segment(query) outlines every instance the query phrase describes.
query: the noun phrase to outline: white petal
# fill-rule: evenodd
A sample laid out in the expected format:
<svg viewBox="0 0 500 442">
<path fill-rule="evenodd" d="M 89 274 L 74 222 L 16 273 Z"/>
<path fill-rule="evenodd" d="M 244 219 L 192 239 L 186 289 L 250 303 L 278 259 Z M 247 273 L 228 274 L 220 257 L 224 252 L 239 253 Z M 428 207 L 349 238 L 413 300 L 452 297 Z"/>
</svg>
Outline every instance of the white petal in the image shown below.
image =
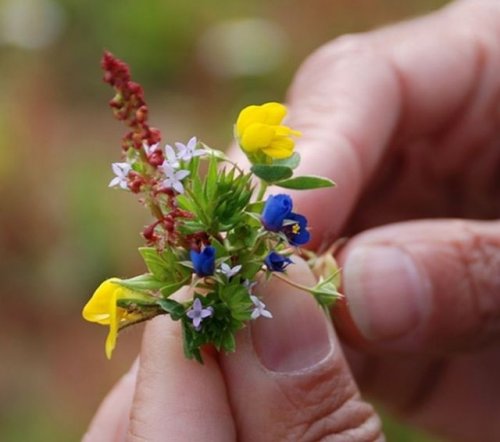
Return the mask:
<svg viewBox="0 0 500 442">
<path fill-rule="evenodd" d="M 239 265 L 235 266 L 232 270 L 233 274 L 236 274 L 241 270 L 242 266 L 243 265 Z"/>
<path fill-rule="evenodd" d="M 119 185 L 120 188 L 124 190 L 128 190 L 128 185 L 126 181 L 121 181 Z"/>
<path fill-rule="evenodd" d="M 190 173 L 190 171 L 186 170 L 180 170 L 176 172 L 175 173 L 175 179 L 180 181 L 187 177 Z"/>
<path fill-rule="evenodd" d="M 230 271 L 231 269 L 229 265 L 225 263 L 222 263 L 221 266 L 221 271 L 224 273 L 226 273 Z"/>
<path fill-rule="evenodd" d="M 184 193 L 184 188 L 181 182 L 179 181 L 175 181 L 172 186 L 177 192 L 181 194 Z"/>
<path fill-rule="evenodd" d="M 172 166 L 169 162 L 165 160 L 162 164 L 161 167 L 164 173 L 167 177 L 168 178 L 173 178 L 174 176 L 174 170 Z"/>
<path fill-rule="evenodd" d="M 209 309 L 203 309 L 201 312 L 201 318 L 206 318 L 211 316 L 212 315 L 212 311 Z"/>
<path fill-rule="evenodd" d="M 200 150 L 195 150 L 192 154 L 193 158 L 194 157 L 202 156 L 207 154 L 209 153 L 205 150 L 204 150 L 198 149 Z"/>
<path fill-rule="evenodd" d="M 188 141 L 187 146 L 187 148 L 191 151 L 193 151 L 196 147 L 197 143 L 197 139 L 196 136 L 194 136 Z"/>
<path fill-rule="evenodd" d="M 120 185 L 121 180 L 120 177 L 114 177 L 110 182 L 108 186 L 109 187 L 114 187 L 118 185 Z"/>
<path fill-rule="evenodd" d="M 260 315 L 260 313 L 258 309 L 257 308 L 253 310 L 251 314 L 251 319 L 257 319 Z"/>
<path fill-rule="evenodd" d="M 177 161 L 178 159 L 176 154 L 174 150 L 171 146 L 167 144 L 165 147 L 165 152 L 167 160 L 168 163 L 173 166 L 178 163 Z"/>
<path fill-rule="evenodd" d="M 272 313 L 267 310 L 262 310 L 261 312 L 261 316 L 263 316 L 267 318 L 273 318 Z"/>
</svg>

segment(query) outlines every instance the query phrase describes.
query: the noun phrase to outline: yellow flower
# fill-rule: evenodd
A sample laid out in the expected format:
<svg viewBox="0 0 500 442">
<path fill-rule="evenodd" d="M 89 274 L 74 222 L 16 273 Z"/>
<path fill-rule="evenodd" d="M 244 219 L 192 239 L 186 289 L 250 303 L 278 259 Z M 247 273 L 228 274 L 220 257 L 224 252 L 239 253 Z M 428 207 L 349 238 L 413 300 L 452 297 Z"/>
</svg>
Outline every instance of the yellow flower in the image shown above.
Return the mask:
<svg viewBox="0 0 500 442">
<path fill-rule="evenodd" d="M 295 143 L 291 136 L 300 136 L 300 132 L 280 124 L 288 111 L 282 103 L 270 102 L 259 106 L 255 105 L 249 106 L 243 109 L 240 113 L 237 120 L 235 128 L 235 133 L 241 147 L 250 157 L 260 152 L 274 159 L 282 159 L 290 157 L 293 153 Z"/>
<path fill-rule="evenodd" d="M 117 282 L 121 281 L 117 278 L 112 278 L 105 281 L 99 286 L 83 309 L 82 314 L 85 320 L 103 325 L 109 325 L 109 332 L 106 340 L 105 349 L 107 358 L 110 359 L 116 343 L 119 327 L 127 322 L 132 322 L 142 317 L 141 313 L 131 313 L 126 309 L 117 306 L 117 300 L 122 299 L 131 299 L 144 300 L 149 298 L 147 295 L 122 287 Z"/>
</svg>

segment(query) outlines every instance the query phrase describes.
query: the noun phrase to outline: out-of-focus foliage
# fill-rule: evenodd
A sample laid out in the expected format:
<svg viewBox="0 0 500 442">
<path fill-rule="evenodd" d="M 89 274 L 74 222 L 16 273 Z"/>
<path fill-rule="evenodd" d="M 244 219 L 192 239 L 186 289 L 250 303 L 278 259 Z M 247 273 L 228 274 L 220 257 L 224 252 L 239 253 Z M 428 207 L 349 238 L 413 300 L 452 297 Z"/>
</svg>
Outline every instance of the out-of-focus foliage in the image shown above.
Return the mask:
<svg viewBox="0 0 500 442">
<path fill-rule="evenodd" d="M 0 312 L 0 441 L 56 441 L 79 440 L 100 399 L 137 354 L 139 333 L 133 330 L 110 364 L 97 350 L 105 338 L 103 331 L 80 320 L 81 307 L 98 282 L 110 275 L 120 276 L 143 272 L 136 248 L 141 242 L 139 233 L 148 218 L 133 196 L 108 189 L 111 162 L 119 159 L 122 126 L 112 118 L 106 104 L 112 93 L 100 82 L 99 58 L 104 47 L 130 63 L 134 76 L 143 84 L 152 113 L 151 122 L 163 130 L 165 141 L 185 141 L 194 134 L 215 147 L 223 147 L 229 142 L 236 111 L 247 104 L 283 99 L 285 90 L 301 61 L 320 44 L 343 33 L 362 31 L 442 6 L 446 0 L 308 0 L 244 1 L 230 0 L 0 0 L 0 246 L 1 307 Z M 425 440 L 402 430 L 389 428 L 389 440 L 408 441 Z"/>
</svg>

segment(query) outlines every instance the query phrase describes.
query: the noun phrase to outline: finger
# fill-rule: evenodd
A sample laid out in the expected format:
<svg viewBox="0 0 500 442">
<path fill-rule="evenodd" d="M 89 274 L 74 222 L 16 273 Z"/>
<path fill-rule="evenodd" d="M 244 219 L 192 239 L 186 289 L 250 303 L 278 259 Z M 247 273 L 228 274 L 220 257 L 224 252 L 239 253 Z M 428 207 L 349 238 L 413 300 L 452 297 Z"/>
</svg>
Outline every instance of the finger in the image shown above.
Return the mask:
<svg viewBox="0 0 500 442">
<path fill-rule="evenodd" d="M 100 406 L 89 427 L 88 431 L 83 438 L 83 442 L 117 442 L 124 441 L 128 427 L 130 410 L 134 393 L 137 376 L 138 366 L 138 360 L 136 360 L 129 371 L 120 380 L 106 397 Z"/>
<path fill-rule="evenodd" d="M 175 323 L 166 317 L 157 317 L 149 322 L 146 326 L 143 339 L 137 383 L 131 411 L 128 441 L 161 440 L 218 442 L 235 440 L 235 431 L 224 382 L 214 356 L 208 353 L 204 353 L 204 366 L 193 360 L 187 360 L 182 351 L 182 342 L 179 323 Z"/>
<path fill-rule="evenodd" d="M 343 37 L 322 47 L 306 61 L 297 74 L 289 93 L 290 125 L 304 133 L 297 146 L 303 158 L 300 172 L 326 175 L 338 183 L 337 189 L 316 191 L 314 195 L 297 192 L 295 199 L 297 206 L 309 216 L 313 231 L 314 245 L 327 244 L 338 234 L 387 151 L 395 152 L 411 137 L 441 136 L 442 149 L 436 155 L 449 155 L 449 150 L 462 150 L 469 143 L 479 143 L 498 127 L 498 100 L 500 84 L 497 73 L 500 65 L 498 29 L 500 21 L 500 3 L 481 1 L 453 6 L 431 16 L 369 33 Z M 453 167 L 452 162 L 446 160 L 441 167 Z"/>
<path fill-rule="evenodd" d="M 500 221 L 490 222 L 441 220 L 411 222 L 392 225 L 365 232 L 352 240 L 339 258 L 344 271 L 343 288 L 346 296 L 349 312 L 355 328 L 350 328 L 344 317 L 339 323 L 342 333 L 352 340 L 369 342 L 371 348 L 379 348 L 410 352 L 438 353 L 466 349 L 496 338 L 500 335 Z"/>
<path fill-rule="evenodd" d="M 269 284 L 262 287 L 261 292 L 265 294 L 264 301 L 273 315 L 272 319 L 260 317 L 252 323 L 251 330 L 239 336 L 237 353 L 222 358 L 222 364 L 236 421 L 239 423 L 239 436 L 242 441 L 261 441 L 294 440 L 307 441 L 326 440 L 335 435 L 335 441 L 375 441 L 383 440 L 379 421 L 372 408 L 361 400 L 328 319 L 311 296 L 273 278 Z M 294 258 L 297 262 L 289 271 L 289 277 L 298 283 L 313 284 L 313 279 L 305 264 Z"/>
</svg>

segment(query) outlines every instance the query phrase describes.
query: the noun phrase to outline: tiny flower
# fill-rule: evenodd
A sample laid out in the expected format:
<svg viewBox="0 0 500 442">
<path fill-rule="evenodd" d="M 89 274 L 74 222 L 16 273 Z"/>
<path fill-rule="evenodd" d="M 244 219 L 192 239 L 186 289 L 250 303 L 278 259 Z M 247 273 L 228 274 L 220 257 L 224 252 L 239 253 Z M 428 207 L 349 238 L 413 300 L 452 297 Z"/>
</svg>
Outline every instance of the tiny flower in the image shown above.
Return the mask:
<svg viewBox="0 0 500 442">
<path fill-rule="evenodd" d="M 289 258 L 281 255 L 274 251 L 271 251 L 266 257 L 264 261 L 269 271 L 284 272 L 287 266 L 294 262 Z"/>
<path fill-rule="evenodd" d="M 214 312 L 213 307 L 210 306 L 204 309 L 200 299 L 196 298 L 194 301 L 191 309 L 187 311 L 187 315 L 192 321 L 194 327 L 197 332 L 201 329 L 201 322 L 205 319 L 213 315 Z"/>
<path fill-rule="evenodd" d="M 265 204 L 261 217 L 261 222 L 267 230 L 275 232 L 283 232 L 291 245 L 298 246 L 306 244 L 310 239 L 310 233 L 307 228 L 307 219 L 305 216 L 292 212 L 293 204 L 291 197 L 285 194 L 270 195 Z"/>
<path fill-rule="evenodd" d="M 179 143 L 180 142 L 175 143 L 176 147 L 178 151 L 178 157 L 180 160 L 189 161 L 193 158 L 199 156 L 205 155 L 208 153 L 204 150 L 200 149 L 196 150 L 197 142 L 198 142 L 196 137 L 192 137 L 187 144 Z"/>
<path fill-rule="evenodd" d="M 243 265 L 238 265 L 234 267 L 232 267 L 225 263 L 221 263 L 221 269 L 217 271 L 223 274 L 229 279 L 234 276 L 241 270 L 242 266 Z"/>
<path fill-rule="evenodd" d="M 166 159 L 163 164 L 160 166 L 165 175 L 165 179 L 162 183 L 163 186 L 168 189 L 172 188 L 176 191 L 181 194 L 184 192 L 184 187 L 181 181 L 188 176 L 190 172 L 187 170 L 175 170 L 173 166 Z"/>
<path fill-rule="evenodd" d="M 215 256 L 216 252 L 214 247 L 210 246 L 206 246 L 200 253 L 195 250 L 190 250 L 190 257 L 193 264 L 194 270 L 197 275 L 201 277 L 210 276 L 214 274 L 215 270 Z"/>
<path fill-rule="evenodd" d="M 285 226 L 283 227 L 283 231 L 287 237 L 288 240 L 291 245 L 298 246 L 306 244 L 310 239 L 310 233 L 307 229 L 307 218 L 301 214 L 291 213 L 287 218 L 285 222 Z"/>
<path fill-rule="evenodd" d="M 291 136 L 300 136 L 300 132 L 280 124 L 288 111 L 285 106 L 279 103 L 272 102 L 257 106 L 248 106 L 241 111 L 238 117 L 235 128 L 236 136 L 242 149 L 248 154 L 252 155 L 261 151 L 266 155 L 274 159 L 281 159 L 290 157 L 293 153 L 295 143 Z"/>
<path fill-rule="evenodd" d="M 116 344 L 119 326 L 124 323 L 138 319 L 142 316 L 138 313 L 131 313 L 124 309 L 117 306 L 117 300 L 122 299 L 137 299 L 144 300 L 148 296 L 141 293 L 130 290 L 121 286 L 118 278 L 112 278 L 105 281 L 99 286 L 85 306 L 82 312 L 84 319 L 90 322 L 95 322 L 102 325 L 109 325 L 109 332 L 106 341 L 105 349 L 107 358 L 110 359 Z"/>
<path fill-rule="evenodd" d="M 254 308 L 251 314 L 251 318 L 255 320 L 256 319 L 261 316 L 268 318 L 272 318 L 273 317 L 270 311 L 266 310 L 266 306 L 257 296 L 251 295 L 250 296 L 251 300 L 254 305 Z"/>
<path fill-rule="evenodd" d="M 179 166 L 179 159 L 173 147 L 167 144 L 165 147 L 165 151 L 166 161 L 172 168 L 178 168 Z"/>
<path fill-rule="evenodd" d="M 125 162 L 119 163 L 112 163 L 112 170 L 116 176 L 109 182 L 109 187 L 119 187 L 124 190 L 128 190 L 128 173 L 132 170 L 131 165 Z"/>
<path fill-rule="evenodd" d="M 265 204 L 261 217 L 262 223 L 267 230 L 276 232 L 282 229 L 284 220 L 286 219 L 291 212 L 293 207 L 293 203 L 291 197 L 285 194 L 279 194 L 275 196 L 270 195 Z"/>
</svg>

